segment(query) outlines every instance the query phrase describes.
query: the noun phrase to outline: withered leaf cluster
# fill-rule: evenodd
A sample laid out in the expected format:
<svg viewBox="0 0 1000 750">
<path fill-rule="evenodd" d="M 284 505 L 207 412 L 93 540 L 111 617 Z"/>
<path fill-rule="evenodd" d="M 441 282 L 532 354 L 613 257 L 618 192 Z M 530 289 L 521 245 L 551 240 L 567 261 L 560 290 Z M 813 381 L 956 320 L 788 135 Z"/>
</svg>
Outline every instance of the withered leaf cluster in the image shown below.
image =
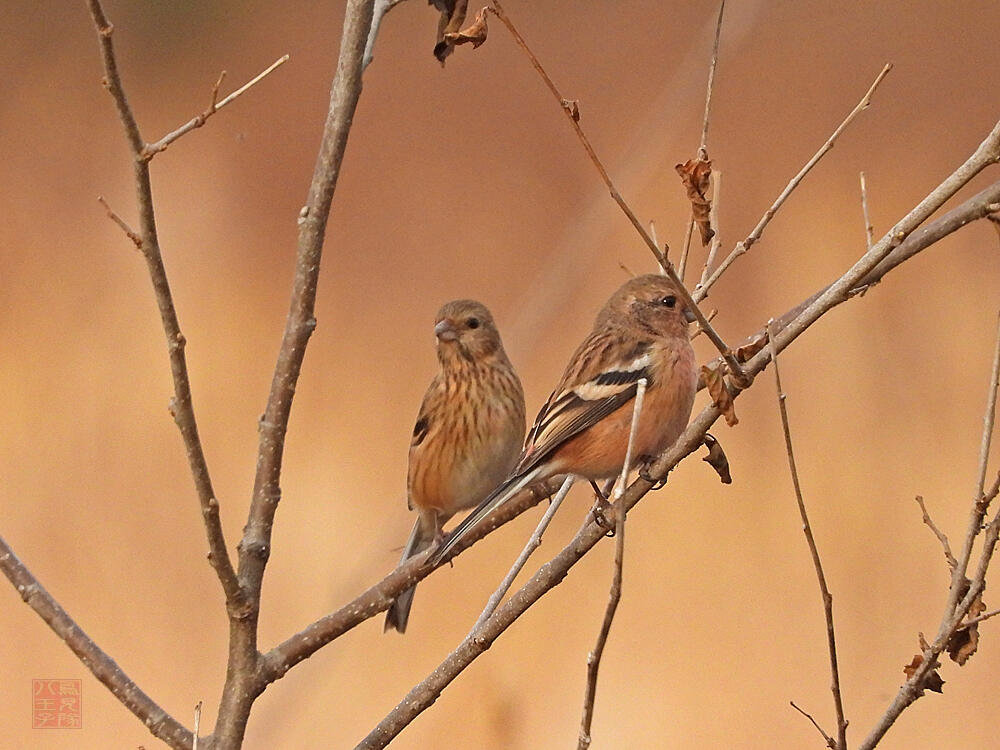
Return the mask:
<svg viewBox="0 0 1000 750">
<path fill-rule="evenodd" d="M 700 376 L 712 399 L 714 405 L 721 410 L 729 426 L 734 426 L 739 422 L 735 413 L 734 400 L 725 382 L 725 363 L 720 359 L 716 359 L 701 367 Z"/>
<path fill-rule="evenodd" d="M 692 206 L 692 213 L 694 220 L 698 227 L 702 245 L 706 247 L 714 236 L 714 231 L 711 227 L 710 222 L 711 201 L 708 196 L 711 174 L 711 161 L 699 157 L 674 166 L 680 176 Z"/>
<path fill-rule="evenodd" d="M 469 26 L 462 29 L 467 13 L 468 0 L 427 0 L 441 12 L 438 27 L 434 55 L 443 65 L 446 59 L 452 52 L 455 46 L 470 43 L 476 48 L 486 41 L 488 32 L 486 18 L 487 8 L 483 7 Z"/>
</svg>

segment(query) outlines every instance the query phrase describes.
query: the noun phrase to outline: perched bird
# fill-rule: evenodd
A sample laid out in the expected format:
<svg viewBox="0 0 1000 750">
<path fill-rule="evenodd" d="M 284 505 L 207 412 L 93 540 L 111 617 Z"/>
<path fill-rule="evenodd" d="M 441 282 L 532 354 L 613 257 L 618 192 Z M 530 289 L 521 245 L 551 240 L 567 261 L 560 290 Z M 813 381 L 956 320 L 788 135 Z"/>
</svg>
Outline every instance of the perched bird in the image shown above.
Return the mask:
<svg viewBox="0 0 1000 750">
<path fill-rule="evenodd" d="M 571 474 L 591 480 L 607 479 L 620 473 L 624 462 L 638 381 L 644 377 L 648 383 L 633 446 L 636 464 L 648 463 L 673 444 L 688 424 L 696 390 L 697 370 L 687 324 L 695 319 L 667 277 L 653 274 L 634 277 L 615 292 L 597 316 L 593 330 L 574 353 L 560 381 L 535 420 L 515 469 L 448 537 L 428 562 L 437 565 L 462 537 L 485 516 L 530 483 L 559 474 Z"/>
<path fill-rule="evenodd" d="M 441 538 L 441 526 L 459 511 L 475 506 L 510 473 L 517 460 L 525 430 L 525 409 L 522 385 L 503 348 L 499 332 L 487 307 L 473 300 L 455 300 L 444 305 L 438 312 L 434 329 L 440 368 L 424 395 L 410 444 L 407 486 L 409 507 L 419 514 L 403 552 L 401 562 L 417 554 Z M 405 632 L 415 586 L 401 593 L 387 611 L 385 628 Z"/>
</svg>

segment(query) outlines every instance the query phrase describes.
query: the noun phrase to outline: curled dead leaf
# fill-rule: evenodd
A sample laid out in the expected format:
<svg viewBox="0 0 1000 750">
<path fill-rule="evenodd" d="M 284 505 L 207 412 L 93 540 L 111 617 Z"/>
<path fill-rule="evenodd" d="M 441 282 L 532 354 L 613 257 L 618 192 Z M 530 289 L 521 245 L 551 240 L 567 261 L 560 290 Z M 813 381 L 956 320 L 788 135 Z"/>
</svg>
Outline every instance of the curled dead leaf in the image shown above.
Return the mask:
<svg viewBox="0 0 1000 750">
<path fill-rule="evenodd" d="M 486 18 L 487 12 L 487 8 L 483 7 L 477 15 L 471 25 L 457 32 L 449 32 L 444 34 L 444 40 L 449 43 L 455 46 L 467 43 L 471 43 L 473 48 L 477 48 L 487 40 L 488 30 Z"/>
<path fill-rule="evenodd" d="M 453 42 L 448 41 L 447 36 L 459 32 L 465 20 L 467 12 L 468 0 L 429 0 L 427 1 L 441 12 L 437 32 L 437 41 L 434 48 L 434 56 L 443 64 L 455 46 Z"/>
<path fill-rule="evenodd" d="M 936 670 L 932 670 L 924 677 L 923 684 L 918 687 L 922 690 L 925 689 L 939 693 L 943 693 L 943 686 L 945 682 L 940 676 Z M 918 669 L 923 663 L 924 660 L 922 654 L 916 654 L 908 665 L 904 666 L 903 670 L 906 675 L 907 679 L 912 679 Z"/>
<path fill-rule="evenodd" d="M 979 642 L 978 623 L 974 623 L 960 628 L 953 633 L 947 645 L 949 657 L 961 666 L 977 651 Z M 966 621 L 974 619 L 984 612 L 986 607 L 980 594 L 970 607 L 966 617 Z"/>
<path fill-rule="evenodd" d="M 707 246 L 715 234 L 711 227 L 710 220 L 711 200 L 707 197 L 711 174 L 711 161 L 700 157 L 674 166 L 680 176 L 692 206 L 692 215 L 698 227 L 703 247 Z"/>
<path fill-rule="evenodd" d="M 729 426 L 735 426 L 738 422 L 732 396 L 726 384 L 724 374 L 724 363 L 717 359 L 701 367 L 700 375 L 714 403 L 722 412 Z"/>
<path fill-rule="evenodd" d="M 708 463 L 719 475 L 721 482 L 725 484 L 731 484 L 732 481 L 728 459 L 721 445 L 715 437 L 709 433 L 706 433 L 703 439 L 703 444 L 708 450 L 708 455 L 701 459 Z"/>
</svg>

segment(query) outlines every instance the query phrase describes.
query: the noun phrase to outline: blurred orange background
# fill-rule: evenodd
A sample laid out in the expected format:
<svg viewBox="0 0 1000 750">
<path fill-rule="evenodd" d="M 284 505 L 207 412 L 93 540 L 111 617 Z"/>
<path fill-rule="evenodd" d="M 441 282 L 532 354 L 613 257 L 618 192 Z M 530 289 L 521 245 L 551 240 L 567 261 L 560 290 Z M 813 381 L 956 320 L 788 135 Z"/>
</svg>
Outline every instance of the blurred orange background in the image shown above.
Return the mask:
<svg viewBox="0 0 1000 750">
<path fill-rule="evenodd" d="M 265 582 L 260 643 L 266 649 L 349 599 L 393 568 L 412 521 L 403 500 L 408 440 L 419 400 L 436 367 L 431 328 L 435 311 L 448 298 L 472 296 L 491 306 L 534 413 L 623 271 L 652 271 L 649 255 L 610 199 L 543 84 L 498 21 L 482 49 L 459 48 L 443 69 L 431 55 L 438 14 L 420 0 L 411 0 L 387 16 L 365 83 L 331 216 L 313 336 L 293 409 L 272 555 Z M 166 408 L 172 391 L 163 336 L 143 261 L 95 201 L 100 193 L 133 224 L 136 216 L 126 143 L 102 76 L 96 38 L 84 3 L 5 3 L 0 9 L 5 94 L 0 105 L 0 303 L 0 475 L 0 534 L 78 622 L 155 701 L 189 727 L 198 700 L 211 729 L 225 671 L 227 623 L 181 441 Z M 832 312 L 781 356 L 803 487 L 834 599 L 849 738 L 856 745 L 894 696 L 921 632 L 935 633 L 946 595 L 948 569 L 912 498 L 919 493 L 955 544 L 963 532 L 972 495 L 1000 289 L 996 231 L 980 221 L 899 268 L 869 294 Z M 977 2 L 745 3 L 727 7 L 709 137 L 709 153 L 723 176 L 720 214 L 724 252 L 748 234 L 778 193 L 853 107 L 887 60 L 896 66 L 865 111 L 708 298 L 720 334 L 735 343 L 837 276 L 865 250 L 857 173 L 866 171 L 873 224 L 882 234 L 969 155 L 999 117 L 993 81 L 1000 7 Z M 108 1 L 125 86 L 149 142 L 203 110 L 220 69 L 228 92 L 287 52 L 291 62 L 152 162 L 159 230 L 187 348 L 199 424 L 231 547 L 245 519 L 255 462 L 256 434 L 287 309 L 299 209 L 305 200 L 339 42 L 344 3 L 152 3 Z M 737 402 L 740 425 L 713 430 L 727 450 L 736 483 L 726 488 L 700 460 L 688 460 L 630 516 L 623 600 L 603 659 L 594 726 L 595 748 L 823 747 L 815 728 L 788 706 L 791 699 L 834 731 L 822 607 L 787 472 L 771 372 Z M 676 249 L 689 208 L 672 165 L 695 155 L 716 3 L 507 1 L 507 9 L 566 97 L 580 100 L 583 124 L 627 200 Z M 269 688 L 252 710 L 246 748 L 353 747 L 464 635 L 539 517 L 532 511 L 421 584 L 406 637 L 384 633 L 377 617 L 325 648 Z M 576 746 L 588 651 L 604 616 L 613 545 L 603 544 L 511 629 L 398 738 L 393 748 L 548 748 Z M 0 747 L 52 749 L 159 746 L 5 583 L 0 589 Z M 944 693 L 919 699 L 884 740 L 882 748 L 995 747 L 1000 641 L 991 621 L 970 664 L 943 666 Z M 30 730 L 31 678 L 83 679 L 83 730 Z M 548 531 L 536 565 L 562 548 L 591 505 L 578 487 Z M 993 167 L 961 195 L 998 179 Z"/>
</svg>

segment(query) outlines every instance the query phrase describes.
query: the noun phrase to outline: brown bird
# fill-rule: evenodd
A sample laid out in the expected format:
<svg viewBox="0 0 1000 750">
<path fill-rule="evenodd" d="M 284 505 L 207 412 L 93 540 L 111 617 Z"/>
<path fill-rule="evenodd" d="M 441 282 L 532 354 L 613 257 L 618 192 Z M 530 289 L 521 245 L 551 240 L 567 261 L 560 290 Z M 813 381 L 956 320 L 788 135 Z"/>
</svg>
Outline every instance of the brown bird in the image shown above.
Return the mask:
<svg viewBox="0 0 1000 750">
<path fill-rule="evenodd" d="M 477 505 L 515 467 L 525 429 L 525 409 L 522 385 L 505 352 L 495 323 L 487 307 L 473 300 L 455 300 L 444 305 L 436 315 L 435 330 L 440 369 L 424 395 L 411 440 L 407 484 L 409 508 L 419 514 L 403 552 L 401 563 L 416 555 L 441 538 L 441 528 L 455 513 Z M 385 628 L 405 632 L 415 586 L 401 593 L 386 612 Z"/>
<path fill-rule="evenodd" d="M 695 319 L 668 277 L 650 274 L 632 278 L 615 292 L 597 316 L 593 330 L 574 353 L 560 381 L 537 416 L 514 471 L 460 523 L 428 561 L 436 565 L 484 517 L 530 483 L 559 474 L 571 474 L 591 480 L 607 479 L 620 473 L 624 462 L 638 380 L 646 378 L 647 387 L 633 448 L 637 464 L 648 463 L 674 443 L 688 423 L 696 391 L 697 371 L 687 325 Z"/>
</svg>

